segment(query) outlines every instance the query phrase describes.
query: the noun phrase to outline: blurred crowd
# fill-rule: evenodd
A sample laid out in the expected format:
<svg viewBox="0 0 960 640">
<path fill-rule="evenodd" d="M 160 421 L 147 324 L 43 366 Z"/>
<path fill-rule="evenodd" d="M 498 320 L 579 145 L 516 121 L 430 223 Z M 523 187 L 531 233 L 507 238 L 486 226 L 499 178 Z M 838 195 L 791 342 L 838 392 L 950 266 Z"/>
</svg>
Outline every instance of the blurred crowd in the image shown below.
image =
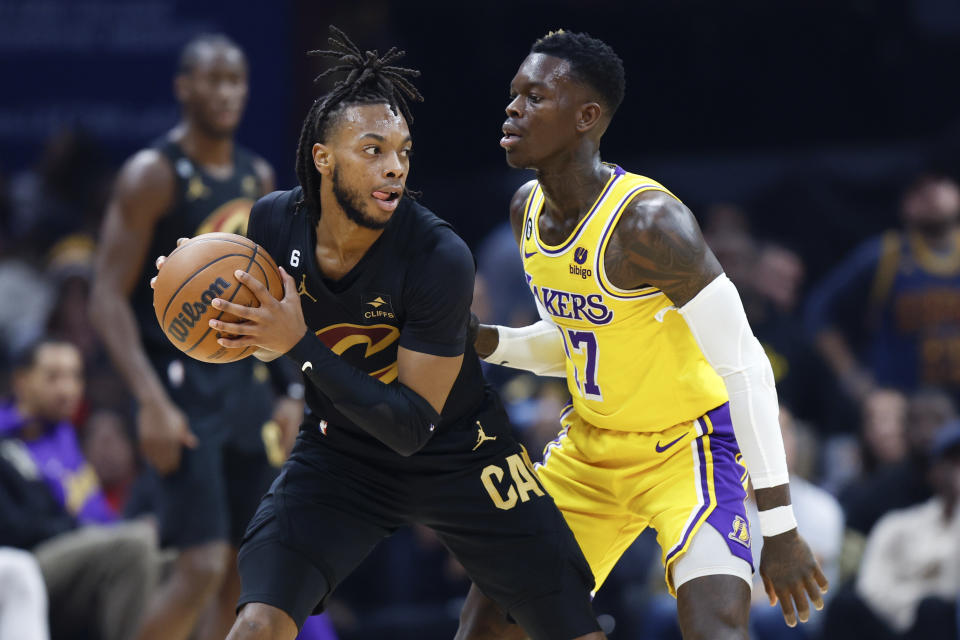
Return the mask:
<svg viewBox="0 0 960 640">
<path fill-rule="evenodd" d="M 832 583 L 827 606 L 808 624 L 791 630 L 767 602 L 757 576 L 753 628 L 755 638 L 957 638 L 960 585 L 960 420 L 960 186 L 948 176 L 925 172 L 910 179 L 899 204 L 901 224 L 855 248 L 822 277 L 808 281 L 808 255 L 754 232 L 755 214 L 730 202 L 696 211 L 708 243 L 739 290 L 752 326 L 774 366 L 797 521 Z M 35 168 L 0 180 L 0 639 L 34 640 L 4 633 L 34 620 L 38 638 L 128 639 L 169 565 L 169 550 L 159 549 L 151 513 L 151 480 L 137 451 L 133 402 L 105 355 L 87 312 L 96 235 L 115 169 L 94 139 L 75 129 L 52 136 Z M 400 532 L 377 549 L 330 601 L 326 636 L 344 639 L 451 639 L 469 580 L 429 530 L 417 528 Z M 595 600 L 595 608 L 610 638 L 679 638 L 673 600 L 665 593 L 654 538 L 645 533 L 627 553 Z M 512 232 L 504 222 L 473 246 L 479 267 L 473 308 L 482 322 L 521 326 L 537 319 Z M 509 369 L 488 367 L 487 374 L 506 399 L 512 421 L 534 457 L 557 433 L 559 412 L 568 395 L 564 380 L 538 378 Z M 762 540 L 755 536 L 754 555 L 759 560 Z"/>
</svg>

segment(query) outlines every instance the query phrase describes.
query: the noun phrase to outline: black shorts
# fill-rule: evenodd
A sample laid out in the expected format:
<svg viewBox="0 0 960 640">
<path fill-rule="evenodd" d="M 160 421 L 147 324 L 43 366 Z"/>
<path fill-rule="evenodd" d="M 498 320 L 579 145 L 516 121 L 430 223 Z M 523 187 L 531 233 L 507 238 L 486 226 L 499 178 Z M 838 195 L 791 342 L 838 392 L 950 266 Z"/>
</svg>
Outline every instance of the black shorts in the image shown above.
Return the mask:
<svg viewBox="0 0 960 640">
<path fill-rule="evenodd" d="M 180 356 L 153 361 L 173 401 L 187 416 L 190 428 L 197 436 L 200 444 L 195 449 L 183 448 L 180 466 L 174 473 L 158 478 L 155 505 L 160 527 L 160 541 L 165 546 L 184 548 L 214 541 L 225 541 L 238 545 L 260 501 L 279 471 L 268 463 L 261 435 L 262 427 L 272 416 L 273 392 L 269 384 L 269 375 L 262 363 L 242 361 L 234 364 L 211 365 Z"/>
<path fill-rule="evenodd" d="M 593 576 L 571 532 L 554 503 L 540 485 L 521 446 L 511 437 L 506 416 L 494 397 L 484 411 L 458 427 L 449 427 L 436 435 L 428 448 L 388 468 L 325 446 L 323 436 L 302 431 L 292 455 L 259 508 L 244 537 L 238 558 L 243 590 L 238 606 L 253 602 L 265 603 L 287 612 L 300 628 L 309 615 L 321 612 L 329 595 L 381 541 L 402 526 L 416 522 L 431 527 L 462 565 L 475 584 L 527 630 L 535 640 L 568 639 L 599 630 L 590 603 Z M 485 435 L 497 438 L 480 442 L 475 419 L 481 422 Z"/>
</svg>

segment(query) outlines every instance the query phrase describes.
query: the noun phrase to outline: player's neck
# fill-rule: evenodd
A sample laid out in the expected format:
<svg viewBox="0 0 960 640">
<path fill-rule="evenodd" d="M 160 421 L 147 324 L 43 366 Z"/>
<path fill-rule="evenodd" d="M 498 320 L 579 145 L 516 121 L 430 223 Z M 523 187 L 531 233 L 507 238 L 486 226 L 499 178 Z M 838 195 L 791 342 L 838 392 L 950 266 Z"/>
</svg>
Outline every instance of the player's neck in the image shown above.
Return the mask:
<svg viewBox="0 0 960 640">
<path fill-rule="evenodd" d="M 225 171 L 229 172 L 233 170 L 234 141 L 232 136 L 222 136 L 214 135 L 189 122 L 182 122 L 172 131 L 172 137 L 181 147 L 186 155 L 197 164 L 210 171 Z"/>
<path fill-rule="evenodd" d="M 333 194 L 321 193 L 321 214 L 316 231 L 317 243 L 316 252 L 319 263 L 326 276 L 336 279 L 348 272 L 359 261 L 382 234 L 385 229 L 372 229 L 359 225 L 350 219 L 337 202 Z"/>
<path fill-rule="evenodd" d="M 585 214 L 594 203 L 611 176 L 611 168 L 603 164 L 600 158 L 599 151 L 595 149 L 588 153 L 577 154 L 555 164 L 548 164 L 537 169 L 536 177 L 544 192 L 546 203 L 545 209 L 554 219 L 578 218 Z"/>
</svg>

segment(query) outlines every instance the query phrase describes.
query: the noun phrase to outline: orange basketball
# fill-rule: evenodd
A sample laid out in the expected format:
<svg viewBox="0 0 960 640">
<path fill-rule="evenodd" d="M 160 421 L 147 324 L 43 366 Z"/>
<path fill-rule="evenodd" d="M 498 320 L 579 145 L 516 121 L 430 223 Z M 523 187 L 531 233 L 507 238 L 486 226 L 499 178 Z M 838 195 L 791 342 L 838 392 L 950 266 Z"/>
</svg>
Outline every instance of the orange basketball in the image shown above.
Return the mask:
<svg viewBox="0 0 960 640">
<path fill-rule="evenodd" d="M 247 238 L 236 234 L 217 232 L 199 235 L 182 244 L 169 255 L 158 273 L 154 288 L 154 308 L 158 322 L 172 344 L 189 356 L 198 360 L 214 363 L 232 362 L 251 355 L 255 348 L 233 349 L 223 347 L 216 341 L 222 334 L 209 326 L 209 319 L 221 319 L 227 323 L 240 320 L 231 314 L 221 312 L 210 305 L 215 297 L 246 306 L 260 306 L 256 296 L 236 279 L 234 272 L 239 269 L 245 271 L 265 285 L 278 300 L 283 298 L 282 279 L 276 263 L 263 248 Z"/>
</svg>

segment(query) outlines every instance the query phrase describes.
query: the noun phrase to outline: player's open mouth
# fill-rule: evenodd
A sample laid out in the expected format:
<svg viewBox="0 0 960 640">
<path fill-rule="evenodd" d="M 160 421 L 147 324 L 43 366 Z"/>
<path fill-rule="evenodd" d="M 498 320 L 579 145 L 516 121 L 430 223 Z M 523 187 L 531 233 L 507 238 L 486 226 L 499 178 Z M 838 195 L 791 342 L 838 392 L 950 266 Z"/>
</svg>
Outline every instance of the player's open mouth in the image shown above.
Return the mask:
<svg viewBox="0 0 960 640">
<path fill-rule="evenodd" d="M 377 190 L 372 193 L 372 197 L 375 199 L 377 204 L 382 210 L 390 212 L 395 211 L 402 193 L 400 189 L 389 188 Z"/>
<path fill-rule="evenodd" d="M 502 128 L 503 136 L 500 141 L 500 146 L 507 150 L 517 142 L 522 136 L 518 130 L 511 125 L 506 125 Z"/>
</svg>

